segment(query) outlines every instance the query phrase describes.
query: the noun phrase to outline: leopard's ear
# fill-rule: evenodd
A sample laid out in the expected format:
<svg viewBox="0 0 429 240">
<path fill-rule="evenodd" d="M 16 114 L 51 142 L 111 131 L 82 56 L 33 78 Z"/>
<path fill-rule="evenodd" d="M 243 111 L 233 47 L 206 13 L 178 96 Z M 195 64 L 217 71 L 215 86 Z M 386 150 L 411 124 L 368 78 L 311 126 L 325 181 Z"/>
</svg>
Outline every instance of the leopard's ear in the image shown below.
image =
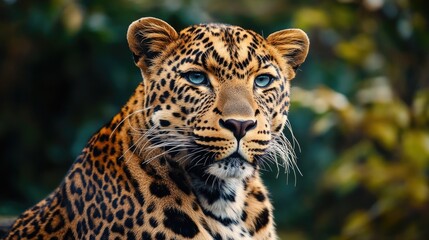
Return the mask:
<svg viewBox="0 0 429 240">
<path fill-rule="evenodd" d="M 273 46 L 274 46 L 279 53 L 286 59 L 287 63 L 291 65 L 292 68 L 296 71 L 297 69 L 305 60 L 309 50 L 309 39 L 306 33 L 299 29 L 285 29 L 271 34 L 267 37 L 267 41 Z"/>
<path fill-rule="evenodd" d="M 135 21 L 131 23 L 128 29 L 127 35 L 127 39 L 129 47 L 133 54 L 134 60 L 137 66 L 141 68 L 144 72 L 149 67 L 150 67 L 154 59 L 161 53 L 165 50 L 167 46 L 178 38 L 177 32 L 167 23 L 159 19 L 150 17 L 146 17 Z"/>
</svg>

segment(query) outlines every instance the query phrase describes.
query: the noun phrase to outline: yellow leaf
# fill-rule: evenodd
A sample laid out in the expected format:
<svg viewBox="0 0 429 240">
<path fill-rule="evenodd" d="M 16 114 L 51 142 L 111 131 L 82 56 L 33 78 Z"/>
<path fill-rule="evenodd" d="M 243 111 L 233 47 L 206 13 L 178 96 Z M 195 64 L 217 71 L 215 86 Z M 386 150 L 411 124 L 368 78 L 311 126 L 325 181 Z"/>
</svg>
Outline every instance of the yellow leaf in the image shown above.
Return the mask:
<svg viewBox="0 0 429 240">
<path fill-rule="evenodd" d="M 343 228 L 343 234 L 350 237 L 355 236 L 361 236 L 365 235 L 369 232 L 370 222 L 371 220 L 369 215 L 364 211 L 355 211 L 348 217 L 345 224 Z"/>
<path fill-rule="evenodd" d="M 410 130 L 403 133 L 402 149 L 404 156 L 405 160 L 410 163 L 413 164 L 416 169 L 424 169 L 429 167 L 429 133 L 423 130 Z"/>
<path fill-rule="evenodd" d="M 335 47 L 335 51 L 339 57 L 341 57 L 351 62 L 356 64 L 360 64 L 364 62 L 368 55 L 373 52 L 374 46 L 373 40 L 369 36 L 365 35 L 358 35 L 357 37 L 349 41 L 345 41 L 341 42 Z"/>
<path fill-rule="evenodd" d="M 302 8 L 297 11 L 294 17 L 294 26 L 300 28 L 305 29 L 309 29 L 315 27 L 320 27 L 325 28 L 330 25 L 329 24 L 329 19 L 325 12 L 319 9 L 313 8 Z"/>
<path fill-rule="evenodd" d="M 409 193 L 411 197 L 411 198 L 416 205 L 421 205 L 426 203 L 426 205 L 429 198 L 429 189 L 427 181 L 425 178 L 413 178 L 409 181 L 408 186 Z"/>
<path fill-rule="evenodd" d="M 365 129 L 366 134 L 368 135 L 380 143 L 386 148 L 389 149 L 393 149 L 395 146 L 397 142 L 398 138 L 398 132 L 396 127 L 389 122 L 387 121 L 379 121 L 375 122 L 373 121 L 371 122 L 367 122 L 364 129 Z"/>
</svg>

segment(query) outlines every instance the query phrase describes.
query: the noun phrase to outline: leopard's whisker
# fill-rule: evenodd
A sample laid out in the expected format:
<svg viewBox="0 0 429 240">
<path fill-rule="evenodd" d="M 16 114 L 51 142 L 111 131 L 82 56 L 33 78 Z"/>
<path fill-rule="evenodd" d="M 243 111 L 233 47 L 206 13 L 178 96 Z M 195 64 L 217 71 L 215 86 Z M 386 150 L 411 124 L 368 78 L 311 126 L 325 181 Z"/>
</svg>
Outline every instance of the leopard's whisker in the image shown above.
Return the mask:
<svg viewBox="0 0 429 240">
<path fill-rule="evenodd" d="M 110 139 L 115 131 L 116 133 L 117 128 L 121 125 L 122 125 L 124 121 L 128 119 L 132 116 L 136 114 L 140 113 L 149 109 L 153 107 L 148 107 L 146 108 L 137 110 L 130 114 L 125 117 L 117 124 L 116 125 L 114 129 L 112 131 L 109 137 Z"/>
</svg>

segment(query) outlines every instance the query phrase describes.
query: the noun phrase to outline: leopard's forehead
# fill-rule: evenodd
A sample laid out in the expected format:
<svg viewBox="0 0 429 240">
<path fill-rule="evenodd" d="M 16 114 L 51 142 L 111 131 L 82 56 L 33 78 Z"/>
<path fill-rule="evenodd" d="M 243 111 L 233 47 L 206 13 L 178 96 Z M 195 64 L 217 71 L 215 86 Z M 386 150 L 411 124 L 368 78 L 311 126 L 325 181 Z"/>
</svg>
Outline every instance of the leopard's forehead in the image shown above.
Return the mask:
<svg viewBox="0 0 429 240">
<path fill-rule="evenodd" d="M 210 23 L 208 24 L 203 24 L 193 25 L 188 27 L 184 29 L 179 33 L 182 35 L 191 34 L 208 33 L 215 37 L 231 37 L 234 35 L 247 34 L 256 35 L 260 37 L 262 40 L 262 37 L 254 32 L 255 31 L 245 29 L 241 27 L 227 24 L 214 23 Z"/>
<path fill-rule="evenodd" d="M 190 41 L 206 43 L 212 41 L 217 41 L 222 42 L 223 46 L 230 50 L 242 48 L 250 43 L 257 44 L 253 46 L 253 47 L 264 42 L 264 39 L 258 34 L 250 30 L 243 29 L 242 27 L 225 24 L 217 24 L 212 23 L 208 24 L 203 24 L 195 25 L 188 27 L 184 29 L 180 32 L 180 37 L 186 41 Z"/>
<path fill-rule="evenodd" d="M 182 56 L 192 58 L 193 62 L 203 66 L 207 69 L 212 70 L 217 74 L 222 75 L 222 79 L 243 78 L 247 76 L 254 71 L 269 66 L 275 60 L 268 48 L 266 40 L 263 37 L 251 30 L 247 30 L 237 26 L 222 24 L 201 24 L 191 26 L 182 30 L 179 35 L 179 39 L 181 39 L 183 44 Z"/>
</svg>

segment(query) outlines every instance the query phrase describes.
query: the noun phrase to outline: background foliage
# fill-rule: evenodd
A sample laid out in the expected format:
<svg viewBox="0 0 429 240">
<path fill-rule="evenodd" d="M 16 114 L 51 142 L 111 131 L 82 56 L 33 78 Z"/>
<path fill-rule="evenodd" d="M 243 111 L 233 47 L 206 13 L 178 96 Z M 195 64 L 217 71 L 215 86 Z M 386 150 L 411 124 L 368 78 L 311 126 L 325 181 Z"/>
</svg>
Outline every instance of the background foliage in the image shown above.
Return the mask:
<svg viewBox="0 0 429 240">
<path fill-rule="evenodd" d="M 164 19 L 178 29 L 188 25 L 203 22 L 224 22 L 243 26 L 265 35 L 287 27 L 299 27 L 307 32 L 311 40 L 310 55 L 293 82 L 291 118 L 292 128 L 301 148 L 296 148 L 301 175 L 276 173 L 264 173 L 276 208 L 276 217 L 282 238 L 295 239 L 423 239 L 429 235 L 429 80 L 429 6 L 424 0 L 344 0 L 338 1 L 230 0 L 151 0 L 83 1 L 61 0 L 38 1 L 0 0 L 0 215 L 15 215 L 37 202 L 56 187 L 89 137 L 119 110 L 140 80 L 138 69 L 134 67 L 125 39 L 125 33 L 130 22 L 143 16 L 154 16 Z"/>
</svg>

